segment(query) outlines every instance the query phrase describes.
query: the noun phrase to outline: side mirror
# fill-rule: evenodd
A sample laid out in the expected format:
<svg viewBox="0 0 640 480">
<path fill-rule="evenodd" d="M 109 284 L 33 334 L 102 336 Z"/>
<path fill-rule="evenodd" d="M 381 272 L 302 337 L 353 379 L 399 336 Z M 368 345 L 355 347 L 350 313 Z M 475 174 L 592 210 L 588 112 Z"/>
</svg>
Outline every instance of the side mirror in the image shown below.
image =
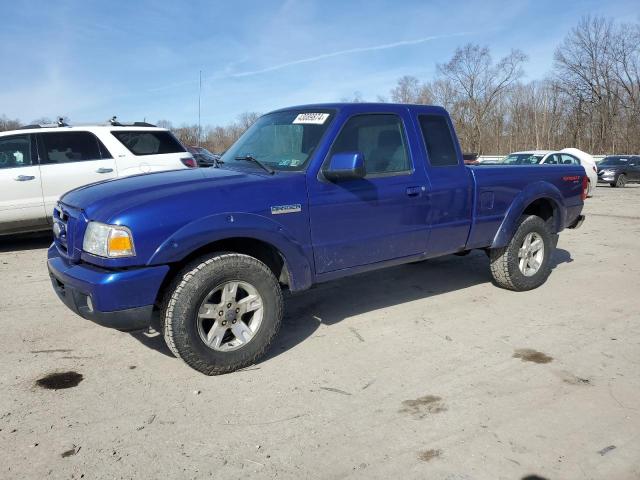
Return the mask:
<svg viewBox="0 0 640 480">
<path fill-rule="evenodd" d="M 323 173 L 325 177 L 330 181 L 336 181 L 356 179 L 360 179 L 365 177 L 366 173 L 364 162 L 364 155 L 360 152 L 345 152 L 333 154 L 330 159 L 328 167 Z"/>
</svg>

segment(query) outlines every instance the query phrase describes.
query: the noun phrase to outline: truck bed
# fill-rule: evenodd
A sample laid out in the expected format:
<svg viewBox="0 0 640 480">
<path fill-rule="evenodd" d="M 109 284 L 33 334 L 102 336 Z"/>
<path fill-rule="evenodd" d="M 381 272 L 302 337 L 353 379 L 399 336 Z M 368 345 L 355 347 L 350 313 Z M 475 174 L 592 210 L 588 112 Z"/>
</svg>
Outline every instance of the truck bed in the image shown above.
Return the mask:
<svg viewBox="0 0 640 480">
<path fill-rule="evenodd" d="M 549 196 L 549 185 L 555 194 L 554 198 L 559 216 L 556 232 L 560 231 L 575 221 L 583 206 L 581 180 L 585 174 L 583 166 L 573 165 L 523 165 L 511 166 L 498 165 L 494 166 L 467 166 L 474 180 L 475 186 L 473 216 L 467 245 L 468 249 L 485 247 L 492 244 L 503 222 L 509 211 L 524 208 L 523 201 L 529 203 L 539 195 Z M 536 178 L 537 182 L 531 182 L 532 177 Z M 562 214 L 566 207 L 566 215 Z"/>
</svg>

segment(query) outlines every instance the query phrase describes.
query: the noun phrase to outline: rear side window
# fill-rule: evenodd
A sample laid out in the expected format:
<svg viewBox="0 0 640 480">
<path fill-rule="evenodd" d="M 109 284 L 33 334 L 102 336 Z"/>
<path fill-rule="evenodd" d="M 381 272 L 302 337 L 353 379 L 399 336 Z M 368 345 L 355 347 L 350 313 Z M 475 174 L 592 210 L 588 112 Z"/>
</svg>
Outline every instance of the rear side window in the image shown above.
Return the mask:
<svg viewBox="0 0 640 480">
<path fill-rule="evenodd" d="M 455 166 L 459 165 L 458 159 L 451 132 L 445 117 L 441 115 L 419 115 L 419 120 L 420 126 L 430 162 L 433 167 L 446 166 Z"/>
<path fill-rule="evenodd" d="M 185 152 L 185 149 L 171 133 L 167 131 L 111 131 L 112 135 L 119 141 L 132 153 L 139 156 L 146 155 L 165 154 Z"/>
<path fill-rule="evenodd" d="M 18 135 L 12 136 L 0 137 L 0 169 L 13 168 L 26 166 L 30 166 L 34 164 L 32 154 L 32 144 L 29 135 Z"/>
<path fill-rule="evenodd" d="M 41 155 L 42 163 L 49 164 L 64 163 L 97 160 L 101 159 L 100 149 L 97 138 L 91 132 L 74 132 L 58 132 L 44 133 L 40 134 L 40 140 L 42 148 Z"/>
</svg>

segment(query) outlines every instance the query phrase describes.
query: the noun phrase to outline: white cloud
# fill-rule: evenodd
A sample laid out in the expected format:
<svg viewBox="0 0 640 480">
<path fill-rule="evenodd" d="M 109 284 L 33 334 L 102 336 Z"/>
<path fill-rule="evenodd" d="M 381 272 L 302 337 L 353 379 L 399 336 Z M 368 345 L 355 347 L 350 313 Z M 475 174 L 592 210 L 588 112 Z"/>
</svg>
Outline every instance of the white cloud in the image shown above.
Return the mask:
<svg viewBox="0 0 640 480">
<path fill-rule="evenodd" d="M 473 34 L 473 32 L 461 32 L 453 34 L 436 36 L 432 36 L 415 39 L 365 47 L 360 47 L 342 50 L 282 63 L 260 69 L 234 73 L 229 74 L 225 76 L 234 78 L 251 76 L 274 71 L 301 64 L 312 63 L 321 60 L 346 55 L 375 51 L 391 49 L 425 43 L 431 41 L 469 35 Z"/>
</svg>

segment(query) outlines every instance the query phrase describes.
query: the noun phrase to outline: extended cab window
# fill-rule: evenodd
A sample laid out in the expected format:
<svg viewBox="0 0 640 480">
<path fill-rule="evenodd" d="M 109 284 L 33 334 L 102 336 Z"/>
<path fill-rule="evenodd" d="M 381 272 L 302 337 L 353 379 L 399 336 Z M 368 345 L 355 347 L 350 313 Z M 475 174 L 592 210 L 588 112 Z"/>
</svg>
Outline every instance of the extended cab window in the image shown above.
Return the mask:
<svg viewBox="0 0 640 480">
<path fill-rule="evenodd" d="M 434 167 L 447 166 L 457 166 L 459 163 L 451 132 L 445 117 L 441 115 L 420 115 L 419 120 L 420 126 L 424 140 L 428 155 L 430 164 Z"/>
<path fill-rule="evenodd" d="M 100 149 L 97 138 L 90 132 L 73 131 L 69 132 L 55 132 L 39 134 L 42 148 L 41 154 L 43 163 L 50 164 L 97 160 L 101 159 Z"/>
<path fill-rule="evenodd" d="M 148 155 L 178 153 L 185 152 L 185 149 L 180 143 L 169 131 L 112 131 L 112 135 L 132 153 L 139 156 Z"/>
<path fill-rule="evenodd" d="M 33 164 L 32 157 L 31 141 L 28 135 L 18 135 L 12 136 L 0 137 L 0 169 L 30 166 Z"/>
<path fill-rule="evenodd" d="M 411 169 L 405 141 L 404 131 L 401 119 L 396 115 L 390 114 L 356 115 L 347 121 L 334 143 L 328 158 L 337 153 L 354 152 L 361 152 L 364 156 L 365 167 L 367 175 L 398 173 L 410 171 Z"/>
</svg>

